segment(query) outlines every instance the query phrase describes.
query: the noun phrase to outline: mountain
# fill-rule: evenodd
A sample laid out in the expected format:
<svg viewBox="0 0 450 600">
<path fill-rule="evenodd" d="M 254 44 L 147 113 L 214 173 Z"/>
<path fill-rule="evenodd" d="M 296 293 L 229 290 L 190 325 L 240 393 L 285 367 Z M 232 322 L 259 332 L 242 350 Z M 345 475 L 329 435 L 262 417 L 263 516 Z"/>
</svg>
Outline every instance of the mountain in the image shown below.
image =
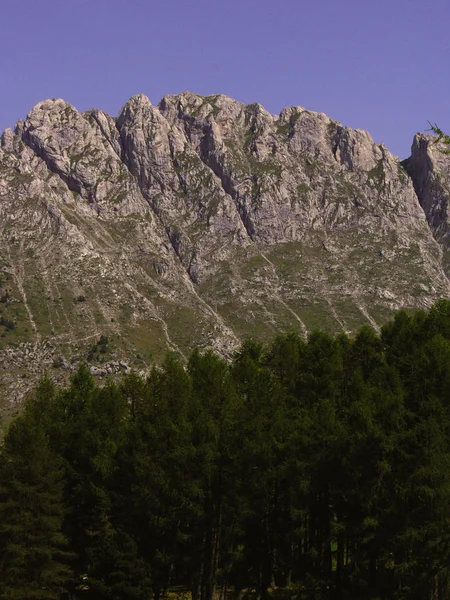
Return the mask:
<svg viewBox="0 0 450 600">
<path fill-rule="evenodd" d="M 245 105 L 221 94 L 204 97 L 189 92 L 164 97 L 156 108 L 143 94 L 131 97 L 116 119 L 95 108 L 82 114 L 62 99 L 46 100 L 33 107 L 26 119 L 2 134 L 0 148 L 0 392 L 8 409 L 45 368 L 62 377 L 89 354 L 96 374 L 144 369 L 170 349 L 187 355 L 194 346 L 211 347 L 228 357 L 244 337 L 270 338 L 280 331 L 295 330 L 304 335 L 315 329 L 352 332 L 364 323 L 379 327 L 398 309 L 428 306 L 441 296 L 450 296 L 449 270 L 448 215 L 450 158 L 440 154 L 432 137 L 419 133 L 414 140 L 411 157 L 402 163 L 382 145 L 375 144 L 367 132 L 350 129 L 327 117 L 295 106 L 272 116 L 259 104 Z"/>
</svg>

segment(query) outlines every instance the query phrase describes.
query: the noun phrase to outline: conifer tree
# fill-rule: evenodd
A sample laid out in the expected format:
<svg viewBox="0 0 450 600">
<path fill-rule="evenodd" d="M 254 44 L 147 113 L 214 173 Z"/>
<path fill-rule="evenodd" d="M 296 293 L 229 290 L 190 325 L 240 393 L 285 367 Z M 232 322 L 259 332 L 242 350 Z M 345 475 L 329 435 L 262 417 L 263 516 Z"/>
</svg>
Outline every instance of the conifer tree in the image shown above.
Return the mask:
<svg viewBox="0 0 450 600">
<path fill-rule="evenodd" d="M 0 598 L 12 600 L 58 599 L 71 578 L 72 573 L 70 565 L 72 557 L 68 547 L 68 541 L 62 532 L 65 509 L 63 498 L 64 481 L 61 459 L 50 449 L 49 438 L 44 426 L 46 415 L 35 410 L 37 398 L 31 398 L 23 414 L 10 425 L 0 457 Z M 41 399 L 47 384 L 40 386 Z M 45 404 L 49 404 L 51 398 L 44 398 Z"/>
<path fill-rule="evenodd" d="M 202 512 L 198 521 L 196 536 L 200 546 L 197 551 L 199 559 L 194 572 L 197 583 L 193 588 L 194 600 L 197 594 L 202 600 L 212 600 L 215 593 L 223 543 L 224 516 L 227 511 L 227 492 L 232 484 L 231 477 L 233 472 L 232 463 L 237 441 L 236 436 L 235 423 L 239 408 L 239 397 L 236 393 L 228 364 L 210 351 L 204 354 L 194 351 L 189 360 L 188 371 L 192 382 L 193 422 L 193 438 L 195 447 L 196 475 L 202 490 Z"/>
<path fill-rule="evenodd" d="M 145 390 L 137 381 L 135 392 L 140 391 L 139 395 L 134 395 L 133 421 L 129 430 L 131 452 L 130 471 L 130 488 L 132 495 L 133 512 L 136 526 L 135 536 L 142 555 L 151 567 L 153 592 L 156 599 L 166 591 L 171 581 L 183 567 L 191 553 L 192 533 L 192 519 L 196 512 L 196 501 L 200 494 L 193 469 L 194 455 L 191 432 L 191 421 L 189 416 L 191 397 L 191 382 L 179 359 L 170 353 L 166 358 L 161 368 L 152 370 Z M 126 392 L 130 394 L 129 384 Z"/>
</svg>

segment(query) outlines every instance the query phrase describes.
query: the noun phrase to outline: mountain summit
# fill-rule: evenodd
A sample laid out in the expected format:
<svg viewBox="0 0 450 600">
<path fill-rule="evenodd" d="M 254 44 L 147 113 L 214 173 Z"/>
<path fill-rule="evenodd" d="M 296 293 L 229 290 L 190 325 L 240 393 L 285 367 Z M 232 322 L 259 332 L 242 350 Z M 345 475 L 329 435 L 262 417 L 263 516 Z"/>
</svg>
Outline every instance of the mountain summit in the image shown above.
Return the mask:
<svg viewBox="0 0 450 600">
<path fill-rule="evenodd" d="M 410 158 L 402 163 L 365 131 L 348 129 L 325 115 L 292 106 L 273 116 L 259 104 L 245 105 L 223 95 L 201 96 L 189 92 L 164 97 L 156 108 L 144 94 L 131 97 L 116 119 L 95 108 L 82 114 L 62 99 L 48 99 L 35 106 L 24 120 L 2 134 L 0 146 L 0 276 L 1 339 L 0 380 L 14 398 L 24 387 L 17 375 L 27 376 L 53 364 L 66 367 L 82 359 L 102 337 L 109 340 L 108 352 L 95 372 L 144 367 L 170 349 L 185 355 L 195 346 L 213 348 L 228 356 L 244 337 L 269 338 L 279 331 L 296 330 L 305 335 L 316 328 L 352 332 L 364 322 L 379 328 L 396 309 L 428 306 L 439 297 L 448 296 L 450 159 L 440 154 L 431 136 L 416 135 Z"/>
</svg>

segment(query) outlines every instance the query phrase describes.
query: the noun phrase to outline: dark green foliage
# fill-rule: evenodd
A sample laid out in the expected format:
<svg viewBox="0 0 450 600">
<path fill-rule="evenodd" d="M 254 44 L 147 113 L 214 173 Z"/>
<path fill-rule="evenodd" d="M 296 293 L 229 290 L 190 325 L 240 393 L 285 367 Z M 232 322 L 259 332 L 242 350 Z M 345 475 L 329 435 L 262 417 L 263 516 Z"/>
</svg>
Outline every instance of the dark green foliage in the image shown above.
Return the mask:
<svg viewBox="0 0 450 600">
<path fill-rule="evenodd" d="M 14 330 L 16 327 L 15 322 L 10 319 L 7 318 L 2 315 L 1 317 L 0 315 L 0 325 L 5 327 L 6 329 L 10 330 Z"/>
<path fill-rule="evenodd" d="M 446 134 L 439 128 L 437 124 L 428 123 L 430 124 L 430 130 L 438 136 L 436 143 L 442 145 L 440 149 L 442 153 L 446 154 L 450 154 L 450 136 Z"/>
<path fill-rule="evenodd" d="M 6 290 L 1 294 L 0 299 L 0 303 L 6 304 L 7 303 L 11 300 L 11 296 L 8 290 Z"/>
<path fill-rule="evenodd" d="M 100 355 L 105 354 L 108 350 L 108 337 L 104 335 L 101 335 L 98 341 L 90 347 L 87 356 L 87 361 L 90 362 L 95 359 L 98 360 L 100 359 Z"/>
<path fill-rule="evenodd" d="M 1 457 L 0 472 L 0 598 L 29 600 L 38 599 L 57 599 L 69 582 L 71 574 L 70 563 L 71 555 L 68 549 L 68 541 L 63 533 L 63 521 L 66 510 L 63 497 L 64 478 L 61 458 L 52 449 L 45 421 L 51 418 L 51 406 L 53 399 L 53 388 L 45 379 L 27 403 L 25 414 L 14 421 L 7 434 Z"/>
<path fill-rule="evenodd" d="M 0 598 L 76 598 L 126 600 L 160 599 L 174 588 L 190 591 L 193 600 L 233 597 L 349 600 L 406 599 L 448 600 L 449 596 L 450 520 L 450 301 L 441 300 L 428 311 L 401 312 L 378 333 L 364 326 L 353 339 L 316 332 L 304 340 L 292 333 L 278 337 L 269 347 L 248 340 L 229 364 L 212 352 L 194 352 L 186 366 L 172 353 L 145 381 L 132 373 L 119 383 L 98 387 L 86 366 L 81 366 L 66 389 L 57 389 L 45 378 L 26 402 L 24 413 L 11 424 L 0 457 Z M 95 353 L 106 351 L 108 340 L 103 335 L 95 345 Z"/>
</svg>

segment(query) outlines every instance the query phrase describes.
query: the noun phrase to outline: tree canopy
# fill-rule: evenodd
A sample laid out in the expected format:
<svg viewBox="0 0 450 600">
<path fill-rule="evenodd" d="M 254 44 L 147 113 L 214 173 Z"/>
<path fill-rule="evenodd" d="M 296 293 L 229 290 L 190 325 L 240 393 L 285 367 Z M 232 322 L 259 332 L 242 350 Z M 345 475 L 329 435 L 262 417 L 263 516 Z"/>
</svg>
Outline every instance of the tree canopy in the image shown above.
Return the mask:
<svg viewBox="0 0 450 600">
<path fill-rule="evenodd" d="M 270 345 L 246 341 L 229 363 L 210 351 L 194 351 L 186 365 L 173 353 L 144 380 L 132 373 L 120 381 L 99 386 L 84 365 L 73 375 L 70 386 L 57 388 L 45 377 L 26 400 L 23 412 L 9 427 L 0 454 L 0 598 L 32 600 L 56 598 L 142 600 L 189 592 L 194 600 L 236 598 L 349 599 L 412 599 L 447 600 L 450 596 L 449 578 L 450 542 L 450 301 L 440 300 L 430 311 L 400 312 L 379 333 L 366 326 L 353 337 L 314 332 L 305 340 L 294 333 L 278 336 Z"/>
</svg>

